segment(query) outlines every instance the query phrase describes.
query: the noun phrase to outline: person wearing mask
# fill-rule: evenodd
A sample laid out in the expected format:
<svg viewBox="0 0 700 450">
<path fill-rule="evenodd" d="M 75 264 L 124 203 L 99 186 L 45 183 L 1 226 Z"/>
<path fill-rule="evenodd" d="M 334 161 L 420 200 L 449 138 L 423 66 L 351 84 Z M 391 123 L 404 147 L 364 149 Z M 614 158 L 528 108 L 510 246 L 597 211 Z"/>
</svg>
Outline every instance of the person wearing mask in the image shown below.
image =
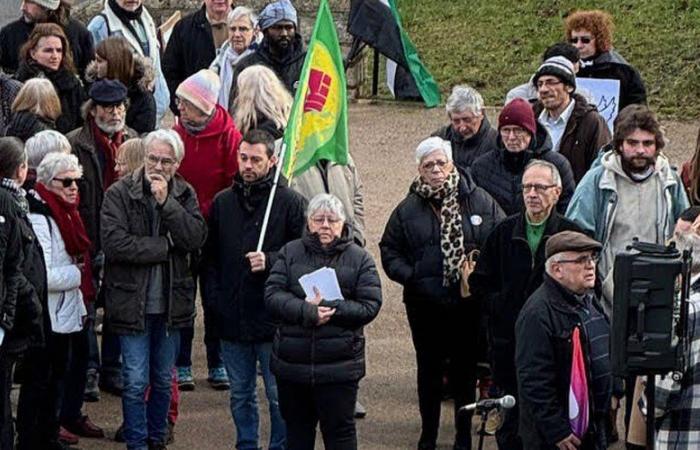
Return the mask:
<svg viewBox="0 0 700 450">
<path fill-rule="evenodd" d="M 74 67 L 69 43 L 62 29 L 58 25 L 46 23 L 35 26 L 27 41 L 20 49 L 20 65 L 13 77 L 19 81 L 24 82 L 31 78 L 41 77 L 46 78 L 52 83 L 61 103 L 61 114 L 56 120 L 56 130 L 65 134 L 82 125 L 83 121 L 81 116 L 80 109 L 85 98 L 85 93 Z"/>
<path fill-rule="evenodd" d="M 155 124 L 160 123 L 170 104 L 170 94 L 161 65 L 161 55 L 162 51 L 156 23 L 141 0 L 105 0 L 103 10 L 89 21 L 87 27 L 96 45 L 110 37 L 122 37 L 134 55 L 134 61 L 149 61 L 155 80 L 150 80 L 147 86 L 147 90 L 155 99 Z M 122 80 L 127 86 L 131 84 Z"/>
<path fill-rule="evenodd" d="M 375 264 L 369 252 L 356 244 L 346 224 L 346 217 L 342 201 L 329 194 L 319 194 L 310 201 L 306 214 L 306 228 L 302 237 L 283 246 L 265 284 L 265 306 L 271 317 L 279 323 L 273 345 L 272 370 L 277 380 L 281 413 L 287 426 L 287 446 L 289 450 L 314 449 L 316 428 L 319 422 L 325 447 L 330 449 L 356 450 L 357 446 L 354 411 L 359 381 L 365 374 L 364 341 L 364 327 L 377 316 L 382 303 L 381 284 Z M 315 271 L 324 267 L 334 268 L 342 295 L 342 299 L 325 299 L 317 289 L 312 296 L 304 291 L 298 281 L 301 276 Z"/>
<path fill-rule="evenodd" d="M 24 142 L 41 131 L 48 130 L 54 130 L 56 121 L 61 115 L 61 103 L 52 84 L 49 80 L 41 78 L 28 79 L 13 102 L 12 117 L 5 131 L 6 136 L 16 137 Z"/>
<path fill-rule="evenodd" d="M 274 203 L 261 251 L 255 251 L 261 231 L 261 223 L 273 185 L 276 163 L 274 137 L 264 130 L 251 130 L 245 134 L 238 153 L 239 172 L 234 176 L 233 185 L 219 193 L 214 200 L 210 214 L 208 239 L 203 251 L 202 276 L 203 297 L 213 318 L 215 336 L 221 340 L 221 352 L 230 382 L 231 412 L 236 429 L 236 448 L 259 448 L 258 436 L 259 416 L 256 388 L 257 371 L 261 369 L 269 407 L 271 428 L 269 448 L 273 450 L 286 450 L 285 424 L 280 413 L 277 384 L 270 370 L 270 362 L 275 325 L 265 308 L 264 299 L 265 281 L 276 261 L 280 248 L 289 242 L 301 237 L 305 222 L 304 211 L 307 203 L 302 196 L 287 187 L 284 181 L 276 187 Z"/>
<path fill-rule="evenodd" d="M 156 126 L 156 103 L 150 86 L 153 82 L 153 68 L 149 60 L 134 54 L 125 39 L 118 37 L 110 37 L 100 42 L 96 47 L 96 57 L 94 63 L 89 66 L 86 72 L 86 79 L 92 82 L 107 79 L 120 81 L 127 89 L 128 107 L 125 120 L 126 125 L 140 134 L 146 133 L 154 130 Z"/>
<path fill-rule="evenodd" d="M 200 250 L 206 239 L 206 223 L 200 212 L 194 190 L 177 172 L 185 151 L 181 138 L 172 130 L 157 130 L 144 137 L 146 155 L 143 168 L 115 182 L 106 192 L 101 212 L 101 232 L 105 261 L 105 326 L 120 337 L 122 358 L 124 438 L 128 449 L 165 449 L 168 432 L 167 419 L 171 396 L 172 371 L 175 361 L 180 329 L 192 326 L 195 313 L 195 284 L 190 263 L 192 254 Z M 147 403 L 144 395 L 149 384 L 150 388 Z"/>
<path fill-rule="evenodd" d="M 181 114 L 176 101 L 177 96 L 176 92 L 179 87 L 187 78 L 203 69 L 208 68 L 216 56 L 216 52 L 225 42 L 229 36 L 227 24 L 227 19 L 231 6 L 230 0 L 203 0 L 201 9 L 187 15 L 178 22 L 173 29 L 162 60 L 162 69 L 170 91 L 171 100 L 170 107 L 175 116 Z"/>
<path fill-rule="evenodd" d="M 298 25 L 297 12 L 289 0 L 278 0 L 267 5 L 260 14 L 258 25 L 263 34 L 263 38 L 258 47 L 254 52 L 243 58 L 236 64 L 233 76 L 232 89 L 230 101 L 234 101 L 237 94 L 236 90 L 237 86 L 236 81 L 240 73 L 251 65 L 262 64 L 272 69 L 277 75 L 292 95 L 296 92 L 306 53 L 302 38 L 298 31 Z"/>
<path fill-rule="evenodd" d="M 43 371 L 43 376 L 36 372 L 32 378 L 38 392 L 25 391 L 28 395 L 27 416 L 21 423 L 29 428 L 25 430 L 29 443 L 34 438 L 42 446 L 29 448 L 59 448 L 59 413 L 68 394 L 65 388 L 70 349 L 81 333 L 87 314 L 86 303 L 94 299 L 95 292 L 92 282 L 92 266 L 90 256 L 91 243 L 78 210 L 79 196 L 78 184 L 82 177 L 82 171 L 77 158 L 73 155 L 57 152 L 46 155 L 37 169 L 37 178 L 33 195 L 28 196 L 30 210 L 29 219 L 43 251 L 47 272 L 47 287 L 48 291 L 47 308 L 51 332 L 47 332 L 47 339 L 53 344 L 30 361 L 31 371 Z M 87 416 L 80 416 L 73 425 L 82 429 L 98 429 Z M 60 438 L 76 443 L 78 439 L 70 430 Z M 82 400 L 82 390 L 77 393 Z"/>
<path fill-rule="evenodd" d="M 447 371 L 454 405 L 456 435 L 454 441 L 454 450 L 471 449 L 471 413 L 459 413 L 459 408 L 475 400 L 478 329 L 480 321 L 478 303 L 468 295 L 463 299 L 461 286 L 464 276 L 464 266 L 473 250 L 478 250 L 499 221 L 504 218 L 503 211 L 489 194 L 474 183 L 468 173 L 461 173 L 453 164 L 451 143 L 438 137 L 430 137 L 419 144 L 415 152 L 418 175 L 411 184 L 408 195 L 392 212 L 379 244 L 383 267 L 389 278 L 404 286 L 403 297 L 416 355 L 418 374 L 417 382 L 421 425 L 421 433 L 418 443 L 419 450 L 435 450 L 440 418 L 444 361 L 449 360 Z"/>
<path fill-rule="evenodd" d="M 17 52 L 29 38 L 35 27 L 40 24 L 54 24 L 59 26 L 63 31 L 70 45 L 65 46 L 66 49 L 70 48 L 71 58 L 75 65 L 78 73 L 82 77 L 87 66 L 94 56 L 94 45 L 89 32 L 81 22 L 70 17 L 71 0 L 23 0 L 21 4 L 22 17 L 4 26 L 0 31 L 0 67 L 8 73 L 15 73 L 21 64 L 21 55 Z"/>
<path fill-rule="evenodd" d="M 230 104 L 229 98 L 232 86 L 233 76 L 233 69 L 238 61 L 255 50 L 258 44 L 257 17 L 251 9 L 244 6 L 238 6 L 227 15 L 228 40 L 217 51 L 217 55 L 209 69 L 217 73 L 221 81 L 221 85 L 218 102 L 224 109 L 229 110 Z"/>
</svg>

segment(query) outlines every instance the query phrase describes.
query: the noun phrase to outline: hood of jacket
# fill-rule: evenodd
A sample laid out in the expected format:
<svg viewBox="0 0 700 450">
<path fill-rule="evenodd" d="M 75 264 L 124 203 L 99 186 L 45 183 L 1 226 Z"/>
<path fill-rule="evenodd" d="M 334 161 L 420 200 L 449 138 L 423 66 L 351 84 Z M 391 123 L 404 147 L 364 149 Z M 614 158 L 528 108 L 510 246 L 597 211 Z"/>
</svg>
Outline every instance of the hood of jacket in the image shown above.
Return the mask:
<svg viewBox="0 0 700 450">
<path fill-rule="evenodd" d="M 529 152 L 539 158 L 544 154 L 552 150 L 552 141 L 546 129 L 536 120 L 536 133 L 532 138 L 529 145 L 525 151 Z M 500 150 L 504 152 L 507 151 L 499 132 L 497 139 L 497 145 Z"/>
<path fill-rule="evenodd" d="M 629 175 L 623 170 L 620 155 L 615 151 L 610 150 L 601 157 L 601 164 L 606 170 L 599 185 L 600 188 L 606 188 L 616 191 L 614 175 L 617 175 L 627 180 L 632 181 Z M 661 152 L 657 157 L 655 167 L 655 172 L 653 176 L 659 176 L 662 182 L 663 187 L 666 188 L 672 184 L 676 184 L 676 180 L 673 174 L 673 170 L 668 159 Z"/>
</svg>

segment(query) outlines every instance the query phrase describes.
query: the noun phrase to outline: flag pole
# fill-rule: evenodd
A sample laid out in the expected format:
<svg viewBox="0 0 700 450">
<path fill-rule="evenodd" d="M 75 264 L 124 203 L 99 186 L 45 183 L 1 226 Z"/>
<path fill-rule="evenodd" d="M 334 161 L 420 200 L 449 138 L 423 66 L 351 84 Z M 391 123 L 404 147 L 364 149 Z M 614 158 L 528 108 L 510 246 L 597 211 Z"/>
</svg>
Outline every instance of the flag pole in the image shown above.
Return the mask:
<svg viewBox="0 0 700 450">
<path fill-rule="evenodd" d="M 261 252 L 265 237 L 271 211 L 279 180 L 282 170 L 287 147 L 283 140 L 279 158 L 277 164 L 276 170 L 269 198 L 267 203 L 256 251 L 257 252 Z"/>
</svg>

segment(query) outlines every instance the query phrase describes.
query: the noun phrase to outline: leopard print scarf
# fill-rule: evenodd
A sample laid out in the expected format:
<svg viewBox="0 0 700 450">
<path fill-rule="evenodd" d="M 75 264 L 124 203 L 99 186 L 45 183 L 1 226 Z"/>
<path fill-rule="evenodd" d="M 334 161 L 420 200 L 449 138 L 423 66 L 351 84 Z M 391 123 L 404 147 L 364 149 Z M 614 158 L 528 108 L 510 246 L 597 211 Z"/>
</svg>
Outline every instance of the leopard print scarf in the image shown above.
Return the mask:
<svg viewBox="0 0 700 450">
<path fill-rule="evenodd" d="M 440 221 L 440 241 L 443 258 L 443 286 L 459 282 L 461 275 L 460 268 L 465 258 L 463 224 L 458 201 L 459 184 L 460 178 L 457 171 L 454 167 L 443 184 L 435 189 L 418 176 L 413 182 L 411 188 L 416 194 L 427 200 L 438 199 L 442 201 L 439 213 Z"/>
</svg>

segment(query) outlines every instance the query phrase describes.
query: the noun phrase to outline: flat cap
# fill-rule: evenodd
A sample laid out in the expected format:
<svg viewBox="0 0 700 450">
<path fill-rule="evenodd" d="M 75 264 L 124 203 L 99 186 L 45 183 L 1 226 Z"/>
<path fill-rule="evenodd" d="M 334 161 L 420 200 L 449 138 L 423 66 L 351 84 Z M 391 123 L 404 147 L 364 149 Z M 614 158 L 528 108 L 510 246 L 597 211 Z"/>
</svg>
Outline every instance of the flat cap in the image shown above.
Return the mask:
<svg viewBox="0 0 700 450">
<path fill-rule="evenodd" d="M 602 249 L 602 245 L 597 241 L 589 237 L 582 233 L 573 231 L 563 231 L 553 235 L 548 240 L 545 247 L 545 258 L 547 259 L 556 254 L 567 251 L 584 252 L 582 251 L 594 250 L 599 251 Z"/>
<path fill-rule="evenodd" d="M 127 97 L 127 88 L 120 80 L 102 79 L 93 83 L 89 90 L 88 96 L 96 103 L 100 105 L 114 105 L 122 103 Z"/>
</svg>

